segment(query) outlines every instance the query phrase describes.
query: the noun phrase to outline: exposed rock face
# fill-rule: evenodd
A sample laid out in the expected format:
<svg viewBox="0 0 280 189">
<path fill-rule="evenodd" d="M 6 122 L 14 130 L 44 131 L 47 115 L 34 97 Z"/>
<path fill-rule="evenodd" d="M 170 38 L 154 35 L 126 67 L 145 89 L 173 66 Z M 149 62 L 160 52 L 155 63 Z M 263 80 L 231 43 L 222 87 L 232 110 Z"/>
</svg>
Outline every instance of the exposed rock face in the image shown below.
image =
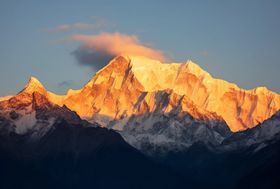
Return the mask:
<svg viewBox="0 0 280 189">
<path fill-rule="evenodd" d="M 169 112 L 174 108 L 180 106 L 181 110 L 189 113 L 194 117 L 200 119 L 206 118 L 211 120 L 224 119 L 232 131 L 239 131 L 251 128 L 262 122 L 272 116 L 276 111 L 280 109 L 280 95 L 269 91 L 266 87 L 261 87 L 251 90 L 245 90 L 240 88 L 236 85 L 222 80 L 212 78 L 211 75 L 192 62 L 167 64 L 141 57 L 124 57 L 120 56 L 111 61 L 108 65 L 98 72 L 95 75 L 84 88 L 75 93 L 65 97 L 62 103 L 67 105 L 71 109 L 75 111 L 81 116 L 90 120 L 101 116 L 113 119 L 117 119 L 136 114 L 141 114 L 159 109 L 163 112 Z M 169 94 L 164 96 L 163 93 Z"/>
<path fill-rule="evenodd" d="M 81 91 L 68 97 L 62 102 L 71 109 L 77 112 L 80 116 L 90 120 L 96 121 L 105 126 L 108 126 L 109 122 L 112 121 L 120 120 L 113 128 L 122 130 L 121 129 L 126 123 L 129 117 L 133 115 L 141 115 L 147 113 L 155 112 L 168 113 L 172 111 L 182 112 L 186 112 L 195 118 L 203 120 L 223 120 L 220 116 L 196 105 L 187 95 L 182 95 L 175 92 L 170 88 L 155 90 L 151 90 L 145 88 L 147 83 L 140 82 L 142 76 L 147 78 L 148 71 L 143 71 L 143 75 L 137 77 L 134 71 L 134 64 L 130 58 L 120 56 L 113 60 L 104 68 L 98 72 L 96 74 Z M 151 82 L 157 82 L 150 77 Z"/>
<path fill-rule="evenodd" d="M 133 110 L 133 106 L 142 92 L 143 88 L 136 78 L 134 76 L 131 70 L 131 65 L 127 60 L 122 57 L 118 57 L 117 59 L 113 61 L 106 67 L 98 72 L 80 92 L 65 98 L 64 102 L 69 108 L 77 112 L 81 116 L 90 119 L 97 114 L 104 116 L 110 117 L 112 119 L 121 117 L 125 113 L 131 115 Z"/>
</svg>

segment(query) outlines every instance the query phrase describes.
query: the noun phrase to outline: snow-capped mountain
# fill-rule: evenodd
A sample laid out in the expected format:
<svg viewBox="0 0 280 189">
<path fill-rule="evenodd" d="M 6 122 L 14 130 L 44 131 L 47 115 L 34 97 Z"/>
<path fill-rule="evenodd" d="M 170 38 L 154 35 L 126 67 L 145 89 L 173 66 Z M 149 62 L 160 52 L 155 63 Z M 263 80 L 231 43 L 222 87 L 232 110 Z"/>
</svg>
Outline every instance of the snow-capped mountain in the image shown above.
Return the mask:
<svg viewBox="0 0 280 189">
<path fill-rule="evenodd" d="M 41 187 L 39 183 L 48 183 L 42 188 L 78 188 L 82 187 L 107 188 L 117 187 L 122 188 L 236 188 L 279 188 L 280 126 L 280 95 L 261 87 L 251 90 L 244 90 L 234 84 L 214 78 L 193 62 L 167 64 L 142 57 L 128 56 L 118 56 L 93 76 L 85 86 L 78 90 L 70 90 L 63 96 L 47 91 L 37 78 L 31 77 L 24 89 L 14 96 L 0 97 L 0 180 L 0 188 L 24 188 Z M 258 183 L 252 185 L 251 181 L 256 179 Z M 140 177 L 142 185 L 138 185 Z M 19 182 L 14 182 L 15 177 Z"/>
<path fill-rule="evenodd" d="M 214 78 L 196 64 L 191 61 L 184 63 L 163 63 L 143 57 L 129 56 L 117 56 L 109 64 L 97 72 L 85 86 L 79 90 L 69 90 L 67 94 L 63 96 L 57 95 L 46 90 L 36 78 L 32 78 L 21 92 L 15 96 L 1 97 L 0 103 L 1 118 L 13 126 L 7 127 L 19 134 L 40 130 L 44 133 L 52 124 L 57 117 L 70 117 L 74 121 L 80 121 L 78 116 L 92 123 L 97 123 L 103 127 L 111 128 L 118 131 L 128 143 L 146 153 L 163 152 L 183 150 L 198 142 L 202 142 L 214 146 L 220 146 L 230 141 L 234 132 L 245 130 L 256 126 L 276 113 L 280 108 L 280 95 L 270 91 L 263 86 L 252 90 L 244 90 L 234 84 Z M 67 116 L 67 112 L 71 112 L 71 116 Z M 247 145 L 253 143 L 246 140 Z M 260 137 L 253 139 L 258 141 Z M 274 133 L 279 131 L 275 128 Z M 72 111 L 77 112 L 75 116 Z M 37 135 L 41 137 L 42 133 Z"/>
<path fill-rule="evenodd" d="M 88 119 L 95 118 L 98 116 L 103 116 L 111 120 L 119 120 L 124 117 L 145 112 L 153 112 L 155 106 L 159 101 L 154 94 L 160 91 L 172 91 L 172 96 L 177 96 L 177 98 L 170 102 L 164 112 L 169 112 L 172 108 L 180 103 L 182 104 L 182 111 L 187 111 L 197 118 L 200 118 L 196 113 L 189 110 L 187 104 L 193 103 L 196 108 L 204 111 L 203 116 L 216 120 L 218 115 L 224 120 L 230 128 L 234 132 L 251 128 L 262 122 L 272 116 L 280 107 L 280 96 L 270 91 L 264 87 L 260 87 L 252 90 L 244 90 L 235 85 L 222 80 L 212 78 L 210 74 L 205 71 L 193 62 L 164 64 L 158 61 L 152 60 L 146 58 L 133 56 L 125 57 L 120 56 L 114 59 L 106 66 L 95 74 L 95 76 L 78 92 L 66 98 L 63 102 L 71 109 L 75 110 L 79 115 Z M 79 98 L 87 100 L 80 103 L 73 103 L 73 101 L 79 100 Z M 179 102 L 181 96 L 188 99 Z"/>
<path fill-rule="evenodd" d="M 52 93 L 46 91 L 42 84 L 35 78 L 31 78 L 23 90 L 16 95 L 10 97 L 5 100 L 0 101 L 0 118 L 1 116 L 0 124 L 1 132 L 13 132 L 22 135 L 31 134 L 33 138 L 39 138 L 43 136 L 51 128 L 54 123 L 58 120 L 64 119 L 71 123 L 88 124 L 84 121 L 74 112 L 73 112 L 65 106 L 62 107 L 52 103 L 49 99 L 53 97 Z"/>
</svg>

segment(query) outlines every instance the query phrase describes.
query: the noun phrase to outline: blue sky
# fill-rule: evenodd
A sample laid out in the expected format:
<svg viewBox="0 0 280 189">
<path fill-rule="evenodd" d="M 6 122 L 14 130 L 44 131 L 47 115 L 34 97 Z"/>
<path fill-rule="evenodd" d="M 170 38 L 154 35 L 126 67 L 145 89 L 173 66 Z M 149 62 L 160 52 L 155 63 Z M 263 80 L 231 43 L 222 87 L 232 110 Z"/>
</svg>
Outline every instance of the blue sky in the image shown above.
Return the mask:
<svg viewBox="0 0 280 189">
<path fill-rule="evenodd" d="M 74 35 L 99 35 L 104 32 L 109 34 L 117 32 L 122 35 L 137 36 L 139 43 L 162 52 L 172 60 L 178 62 L 185 61 L 190 58 L 197 63 L 215 77 L 224 79 L 235 83 L 244 88 L 249 89 L 259 86 L 266 86 L 273 91 L 280 92 L 279 78 L 280 62 L 280 1 L 265 0 L 207 1 L 182 1 L 144 1 L 112 1 L 96 1 L 92 0 L 84 1 L 58 1 L 28 0 L 24 1 L 2 0 L 0 4 L 0 22 L 1 26 L 0 45 L 0 96 L 14 94 L 22 89 L 30 76 L 35 76 L 50 90 L 62 94 L 69 88 L 79 88 L 87 82 L 95 72 L 92 67 L 78 64 L 73 52 L 79 48 L 80 43 L 76 41 L 62 42 L 62 40 Z M 69 27 L 63 30 L 54 30 L 64 25 Z M 77 23 L 90 24 L 87 26 L 76 25 Z"/>
</svg>

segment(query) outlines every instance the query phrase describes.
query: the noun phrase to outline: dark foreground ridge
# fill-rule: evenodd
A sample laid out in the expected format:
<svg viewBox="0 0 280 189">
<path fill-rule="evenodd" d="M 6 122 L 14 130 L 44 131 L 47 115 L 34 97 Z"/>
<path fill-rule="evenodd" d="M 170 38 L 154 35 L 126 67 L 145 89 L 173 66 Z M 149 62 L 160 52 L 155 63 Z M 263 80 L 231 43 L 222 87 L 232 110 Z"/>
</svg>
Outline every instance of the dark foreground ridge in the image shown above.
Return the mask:
<svg viewBox="0 0 280 189">
<path fill-rule="evenodd" d="M 146 157 L 125 142 L 119 134 L 111 130 L 103 128 L 86 127 L 70 124 L 62 119 L 54 124 L 52 129 L 38 141 L 31 141 L 28 136 L 19 135 L 12 133 L 8 136 L 4 135 L 0 135 L 0 179 L 1 177 L 0 188 L 5 189 L 24 188 L 28 189 L 33 188 L 92 188 L 179 188 L 181 183 L 180 177 L 164 167 L 159 165 Z"/>
</svg>

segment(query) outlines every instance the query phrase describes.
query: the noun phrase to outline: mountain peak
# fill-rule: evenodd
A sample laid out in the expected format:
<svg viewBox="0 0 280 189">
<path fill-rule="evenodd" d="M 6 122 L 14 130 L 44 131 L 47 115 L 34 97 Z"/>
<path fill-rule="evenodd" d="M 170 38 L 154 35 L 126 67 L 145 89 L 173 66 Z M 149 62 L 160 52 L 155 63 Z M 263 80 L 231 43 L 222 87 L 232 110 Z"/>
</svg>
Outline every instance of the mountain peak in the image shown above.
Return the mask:
<svg viewBox="0 0 280 189">
<path fill-rule="evenodd" d="M 110 61 L 107 65 L 97 72 L 96 71 L 96 75 L 97 75 L 103 72 L 110 71 L 116 71 L 120 69 L 124 69 L 129 66 L 130 62 L 130 58 L 128 56 L 120 55 L 118 56 L 117 56 Z"/>
<path fill-rule="evenodd" d="M 211 75 L 200 67 L 199 65 L 195 63 L 191 60 L 187 60 L 187 62 L 185 62 L 186 70 L 187 68 L 188 72 L 198 76 L 202 76 L 211 77 Z"/>
<path fill-rule="evenodd" d="M 128 56 L 120 55 L 111 60 L 107 65 L 97 72 L 96 73 L 93 77 L 85 86 L 86 87 L 90 87 L 90 89 L 93 85 L 94 84 L 99 84 L 111 82 L 114 80 L 117 88 L 121 85 L 123 81 L 126 77 L 131 67 L 131 61 L 129 57 Z"/>
<path fill-rule="evenodd" d="M 31 76 L 28 82 L 24 88 L 22 92 L 32 93 L 35 92 L 44 93 L 48 92 L 46 90 L 40 81 L 36 78 L 32 76 Z"/>
<path fill-rule="evenodd" d="M 31 76 L 28 82 L 29 83 L 37 83 L 38 85 L 42 85 L 40 81 L 35 77 L 33 76 Z"/>
</svg>

